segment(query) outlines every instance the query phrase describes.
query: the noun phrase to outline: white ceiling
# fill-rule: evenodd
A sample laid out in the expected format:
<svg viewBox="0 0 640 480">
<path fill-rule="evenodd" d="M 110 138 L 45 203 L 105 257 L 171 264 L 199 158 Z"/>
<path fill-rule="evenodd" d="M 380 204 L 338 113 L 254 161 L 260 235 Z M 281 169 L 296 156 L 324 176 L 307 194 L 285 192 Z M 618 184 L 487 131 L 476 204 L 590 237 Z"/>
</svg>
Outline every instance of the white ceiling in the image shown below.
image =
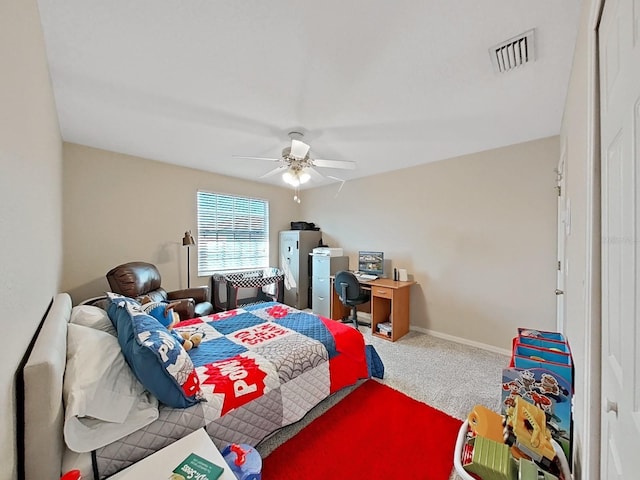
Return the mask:
<svg viewBox="0 0 640 480">
<path fill-rule="evenodd" d="M 38 0 L 62 135 L 66 141 L 252 180 L 278 166 L 273 162 L 233 158 L 234 155 L 277 157 L 290 142 L 287 132 L 301 130 L 314 158 L 356 161 L 356 170 L 318 169 L 322 173 L 347 180 L 558 134 L 565 100 L 579 17 L 580 0 L 351 0 L 325 0 L 316 2 L 247 0 Z M 507 73 L 495 74 L 490 58 L 490 47 L 535 27 L 536 61 Z M 283 184 L 275 175 L 259 181 Z M 313 187 L 330 180 L 311 182 Z"/>
</svg>

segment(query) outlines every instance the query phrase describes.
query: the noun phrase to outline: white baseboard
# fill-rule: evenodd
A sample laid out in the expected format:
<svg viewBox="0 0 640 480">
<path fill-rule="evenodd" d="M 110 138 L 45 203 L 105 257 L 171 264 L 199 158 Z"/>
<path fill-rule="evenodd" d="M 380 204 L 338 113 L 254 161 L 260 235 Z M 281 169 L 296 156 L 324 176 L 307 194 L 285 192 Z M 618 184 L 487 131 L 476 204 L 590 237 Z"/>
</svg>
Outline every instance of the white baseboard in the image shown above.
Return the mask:
<svg viewBox="0 0 640 480">
<path fill-rule="evenodd" d="M 454 336 L 431 330 L 420 327 L 411 326 L 410 330 L 430 335 L 450 341 L 478 348 L 500 354 L 511 357 L 511 349 L 504 349 L 490 345 L 459 337 Z"/>
<path fill-rule="evenodd" d="M 446 334 L 432 330 L 414 326 L 410 326 L 410 330 L 430 335 L 435 337 L 454 342 L 478 348 L 484 350 L 504 355 L 510 357 L 511 353 L 511 349 L 505 349 L 467 339 Z M 370 313 L 358 311 L 358 317 L 365 321 L 371 321 Z"/>
</svg>

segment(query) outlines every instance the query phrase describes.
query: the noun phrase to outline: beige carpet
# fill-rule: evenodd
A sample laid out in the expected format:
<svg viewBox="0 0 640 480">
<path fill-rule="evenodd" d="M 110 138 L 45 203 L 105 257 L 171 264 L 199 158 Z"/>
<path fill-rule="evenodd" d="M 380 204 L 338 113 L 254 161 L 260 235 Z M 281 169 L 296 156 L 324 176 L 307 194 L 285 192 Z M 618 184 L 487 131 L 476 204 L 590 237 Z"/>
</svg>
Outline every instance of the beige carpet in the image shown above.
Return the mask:
<svg viewBox="0 0 640 480">
<path fill-rule="evenodd" d="M 385 365 L 385 376 L 383 383 L 429 405 L 460 419 L 464 419 L 475 404 L 481 404 L 498 411 L 500 404 L 502 368 L 507 366 L 509 358 L 499 354 L 415 332 L 411 332 L 396 342 L 388 342 L 366 334 L 367 342 L 374 345 Z"/>
</svg>

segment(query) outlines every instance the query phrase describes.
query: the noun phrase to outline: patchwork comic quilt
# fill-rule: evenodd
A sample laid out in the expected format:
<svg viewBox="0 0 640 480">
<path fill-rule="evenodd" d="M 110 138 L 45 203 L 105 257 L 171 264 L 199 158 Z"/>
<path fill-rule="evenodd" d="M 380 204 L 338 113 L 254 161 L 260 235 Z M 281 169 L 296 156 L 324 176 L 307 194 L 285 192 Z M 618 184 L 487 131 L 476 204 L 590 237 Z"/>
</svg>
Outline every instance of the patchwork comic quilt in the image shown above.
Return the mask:
<svg viewBox="0 0 640 480">
<path fill-rule="evenodd" d="M 365 347 L 363 335 L 353 327 L 275 302 L 268 302 L 180 322 L 175 328 L 176 332 L 198 333 L 203 337 L 200 345 L 188 352 L 195 368 L 203 400 L 188 408 L 176 409 L 161 405 L 158 420 L 118 441 L 95 451 L 94 465 L 100 479 L 110 475 L 203 426 L 220 450 L 230 443 L 256 444 L 275 431 L 300 419 L 319 402 L 333 393 L 371 375 L 371 363 L 381 361 L 371 346 Z"/>
</svg>

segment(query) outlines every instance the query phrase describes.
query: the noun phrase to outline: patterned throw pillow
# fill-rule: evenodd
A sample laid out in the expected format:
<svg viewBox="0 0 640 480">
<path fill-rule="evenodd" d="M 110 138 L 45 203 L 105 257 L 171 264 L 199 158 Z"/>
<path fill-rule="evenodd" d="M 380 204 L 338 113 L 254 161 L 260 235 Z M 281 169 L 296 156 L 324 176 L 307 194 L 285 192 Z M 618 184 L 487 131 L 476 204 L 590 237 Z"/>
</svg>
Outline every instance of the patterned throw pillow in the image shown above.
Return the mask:
<svg viewBox="0 0 640 480">
<path fill-rule="evenodd" d="M 137 301 L 114 293 L 107 293 L 110 300 L 108 314 L 116 329 L 119 343 L 126 360 L 138 379 L 160 402 L 175 408 L 186 408 L 202 400 L 203 395 L 200 389 L 199 381 L 190 357 L 180 343 L 173 337 L 169 331 L 154 318 L 144 312 Z"/>
</svg>

